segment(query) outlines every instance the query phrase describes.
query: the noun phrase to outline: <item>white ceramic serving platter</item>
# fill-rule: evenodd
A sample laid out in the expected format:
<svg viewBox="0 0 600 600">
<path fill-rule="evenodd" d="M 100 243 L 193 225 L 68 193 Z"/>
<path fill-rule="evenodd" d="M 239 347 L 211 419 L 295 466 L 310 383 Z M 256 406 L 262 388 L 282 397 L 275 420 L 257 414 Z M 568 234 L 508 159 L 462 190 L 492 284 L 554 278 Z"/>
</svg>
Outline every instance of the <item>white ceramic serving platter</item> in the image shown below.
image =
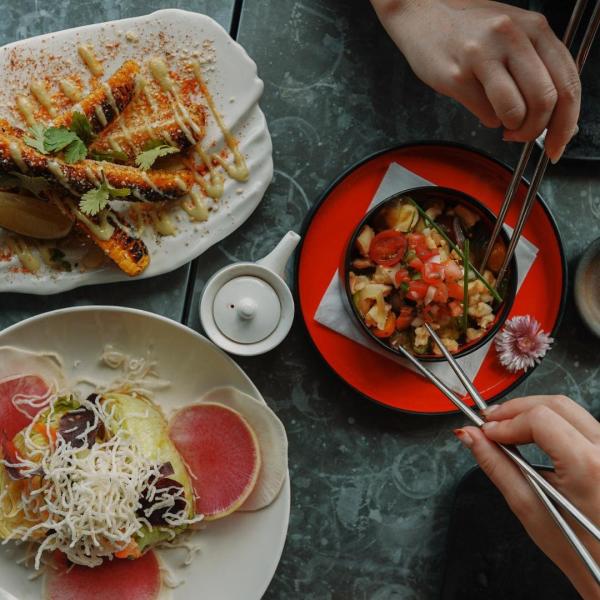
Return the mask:
<svg viewBox="0 0 600 600">
<path fill-rule="evenodd" d="M 202 14 L 173 9 L 157 11 L 145 16 L 96 24 L 44 35 L 16 42 L 0 48 L 0 115 L 23 128 L 23 123 L 14 107 L 17 94 L 27 94 L 32 78 L 42 78 L 51 69 L 53 79 L 47 83 L 56 91 L 60 77 L 76 73 L 87 83 L 89 74 L 77 53 L 78 44 L 92 44 L 99 59 L 104 59 L 105 78 L 129 58 L 143 64 L 153 56 L 163 56 L 171 68 L 196 58 L 204 62 L 203 76 L 226 125 L 237 139 L 250 171 L 249 179 L 243 184 L 226 177 L 224 194 L 205 223 L 192 222 L 180 208 L 177 214 L 178 235 L 159 237 L 151 231 L 142 236 L 150 251 L 151 264 L 139 278 L 147 278 L 174 270 L 198 256 L 238 228 L 256 208 L 273 177 L 272 144 L 265 117 L 258 105 L 264 83 L 258 78 L 256 65 L 241 46 L 214 20 Z M 44 267 L 35 275 L 19 272 L 18 258 L 0 262 L 0 291 L 52 294 L 83 286 L 131 279 L 112 264 L 99 269 L 82 272 L 76 268 L 69 272 L 58 272 Z M 224 146 L 223 136 L 209 112 L 206 137 L 202 145 L 212 151 L 219 150 Z M 22 69 L 11 68 L 15 58 L 28 66 Z M 5 233 L 0 228 L 0 247 Z"/>
<path fill-rule="evenodd" d="M 143 311 L 114 307 L 78 307 L 49 312 L 18 323 L 0 333 L 0 346 L 10 345 L 38 352 L 53 352 L 62 356 L 66 374 L 73 381 L 84 378 L 107 383 L 115 378 L 115 371 L 102 365 L 98 357 L 106 345 L 135 357 L 144 357 L 156 361 L 160 377 L 170 381 L 171 385 L 154 398 L 166 414 L 198 399 L 209 390 L 218 386 L 232 386 L 264 402 L 260 392 L 234 361 L 203 336 L 171 320 Z M 260 600 L 275 572 L 285 543 L 290 511 L 290 484 L 288 475 L 280 494 L 270 506 L 258 512 L 236 513 L 220 521 L 208 523 L 204 530 L 195 534 L 193 539 L 202 545 L 191 566 L 181 567 L 184 556 L 180 550 L 160 551 L 161 559 L 174 569 L 175 577 L 184 579 L 184 583 L 170 592 L 166 590 L 160 599 L 187 600 L 202 598 L 214 600 Z M 41 580 L 28 581 L 29 570 L 15 564 L 13 557 L 14 550 L 0 545 L 0 599 L 40 600 L 42 590 Z"/>
</svg>

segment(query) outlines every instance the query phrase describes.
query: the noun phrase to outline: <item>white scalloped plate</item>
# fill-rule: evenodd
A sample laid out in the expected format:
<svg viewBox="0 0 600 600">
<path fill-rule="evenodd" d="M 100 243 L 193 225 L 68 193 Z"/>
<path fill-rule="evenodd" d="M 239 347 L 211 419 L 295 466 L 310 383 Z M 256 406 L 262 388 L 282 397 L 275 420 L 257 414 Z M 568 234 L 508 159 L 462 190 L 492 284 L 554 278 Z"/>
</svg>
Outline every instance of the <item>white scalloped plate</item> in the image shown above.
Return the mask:
<svg viewBox="0 0 600 600">
<path fill-rule="evenodd" d="M 66 376 L 71 380 L 88 379 L 107 383 L 115 378 L 115 372 L 101 365 L 98 358 L 107 343 L 131 356 L 146 357 L 156 361 L 160 377 L 170 381 L 172 385 L 154 398 L 166 413 L 193 402 L 214 387 L 232 386 L 264 402 L 260 392 L 234 361 L 203 336 L 176 322 L 147 312 L 126 308 L 93 306 L 63 309 L 36 316 L 12 326 L 0 333 L 0 345 L 10 345 L 38 352 L 55 352 L 63 358 Z M 175 576 L 186 580 L 180 587 L 161 595 L 161 600 L 191 600 L 197 598 L 216 600 L 260 600 L 275 573 L 285 543 L 290 511 L 290 484 L 288 475 L 280 494 L 270 506 L 257 512 L 236 513 L 222 520 L 210 523 L 194 538 L 202 547 L 189 567 L 175 569 Z M 27 577 L 31 572 L 15 563 L 10 550 L 0 545 L 0 599 L 40 600 L 42 590 L 41 581 L 28 581 Z M 176 568 L 184 556 L 177 551 L 160 551 L 162 561 Z"/>
<path fill-rule="evenodd" d="M 205 15 L 174 9 L 156 11 L 146 16 L 91 25 L 44 35 L 13 43 L 0 48 L 0 107 L 14 106 L 16 94 L 26 93 L 33 78 L 43 78 L 46 71 L 51 67 L 53 89 L 57 88 L 59 76 L 77 73 L 87 82 L 89 75 L 77 53 L 77 44 L 92 44 L 98 57 L 105 60 L 105 74 L 113 73 L 127 58 L 143 63 L 151 55 L 166 56 L 169 65 L 191 58 L 193 52 L 199 52 L 201 56 L 214 58 L 214 62 L 204 69 L 204 77 L 226 124 L 239 141 L 241 151 L 246 158 L 250 172 L 249 180 L 242 184 L 227 178 L 224 195 L 205 223 L 192 223 L 183 211 L 178 211 L 177 235 L 157 238 L 152 231 L 143 236 L 151 254 L 151 264 L 139 278 L 148 278 L 174 270 L 198 256 L 242 225 L 258 205 L 273 177 L 272 144 L 265 117 L 258 105 L 264 83 L 258 78 L 256 65 L 241 46 L 235 42 L 221 26 Z M 44 267 L 36 274 L 19 272 L 18 258 L 0 261 L 0 291 L 52 294 L 86 285 L 129 280 L 116 266 L 110 265 L 84 272 L 76 268 L 69 272 L 57 272 Z M 223 148 L 223 136 L 209 114 L 204 147 Z M 16 70 L 9 65 L 16 55 L 21 60 L 31 58 L 26 69 Z M 22 123 L 15 113 L 7 116 L 5 107 L 1 114 L 22 127 Z M 0 248 L 4 233 L 0 228 Z M 139 39 L 130 43 L 131 34 Z"/>
</svg>

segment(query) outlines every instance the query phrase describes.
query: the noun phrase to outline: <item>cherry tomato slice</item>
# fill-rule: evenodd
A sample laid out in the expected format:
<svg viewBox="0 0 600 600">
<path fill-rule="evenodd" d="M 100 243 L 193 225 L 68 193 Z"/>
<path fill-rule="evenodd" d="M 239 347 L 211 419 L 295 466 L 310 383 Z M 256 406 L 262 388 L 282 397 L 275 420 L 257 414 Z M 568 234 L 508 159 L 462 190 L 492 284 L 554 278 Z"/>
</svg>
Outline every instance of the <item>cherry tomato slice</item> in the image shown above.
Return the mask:
<svg viewBox="0 0 600 600">
<path fill-rule="evenodd" d="M 406 236 L 400 232 L 393 230 L 384 230 L 376 235 L 372 240 L 369 251 L 369 256 L 374 263 L 386 267 L 390 267 L 400 262 L 406 253 L 407 245 Z"/>
</svg>

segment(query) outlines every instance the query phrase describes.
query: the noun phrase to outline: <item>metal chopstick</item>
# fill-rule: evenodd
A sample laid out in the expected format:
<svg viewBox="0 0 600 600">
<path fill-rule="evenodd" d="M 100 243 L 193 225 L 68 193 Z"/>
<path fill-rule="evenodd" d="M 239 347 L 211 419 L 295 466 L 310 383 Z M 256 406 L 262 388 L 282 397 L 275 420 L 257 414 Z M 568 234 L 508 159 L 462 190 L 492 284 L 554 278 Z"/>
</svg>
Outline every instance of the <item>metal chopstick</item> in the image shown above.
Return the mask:
<svg viewBox="0 0 600 600">
<path fill-rule="evenodd" d="M 534 491 L 574 549 L 583 561 L 596 582 L 600 584 L 600 568 L 587 549 L 561 514 L 542 489 L 530 475 L 522 471 L 528 482 Z M 485 410 L 488 406 L 483 398 L 463 370 L 457 361 L 443 344 L 437 333 L 429 324 L 425 323 L 426 328 L 440 349 L 442 353 L 449 363 L 452 369 L 475 403 L 480 410 Z M 514 452 L 520 454 L 516 447 L 511 447 Z"/>
<path fill-rule="evenodd" d="M 502 444 L 497 445 L 524 471 L 533 478 L 540 487 L 560 506 L 569 513 L 595 538 L 600 542 L 600 529 L 545 479 L 522 457 L 511 448 Z M 480 427 L 486 422 L 472 409 L 465 403 L 436 376 L 427 369 L 423 365 L 413 354 L 401 346 L 396 349 L 422 374 L 434 384 L 475 426 Z"/>
<path fill-rule="evenodd" d="M 482 273 L 489 259 L 489 258 L 494 245 L 501 230 L 508 211 L 516 195 L 517 191 L 535 144 L 535 139 L 525 144 L 509 185 L 507 190 L 490 239 L 485 251 L 480 267 Z M 577 0 L 563 36 L 563 43 L 569 48 L 573 41 L 574 36 L 580 23 L 587 4 L 588 0 Z"/>
<path fill-rule="evenodd" d="M 495 286 L 497 287 L 503 279 L 520 237 L 526 221 L 531 211 L 536 198 L 538 189 L 547 167 L 549 159 L 545 153 L 540 156 L 520 214 L 512 235 L 510 241 L 503 263 L 497 275 Z M 586 60 L 598 29 L 600 25 L 600 0 L 597 0 L 590 22 L 586 30 L 581 43 L 580 49 L 575 60 L 579 72 L 581 72 Z"/>
</svg>

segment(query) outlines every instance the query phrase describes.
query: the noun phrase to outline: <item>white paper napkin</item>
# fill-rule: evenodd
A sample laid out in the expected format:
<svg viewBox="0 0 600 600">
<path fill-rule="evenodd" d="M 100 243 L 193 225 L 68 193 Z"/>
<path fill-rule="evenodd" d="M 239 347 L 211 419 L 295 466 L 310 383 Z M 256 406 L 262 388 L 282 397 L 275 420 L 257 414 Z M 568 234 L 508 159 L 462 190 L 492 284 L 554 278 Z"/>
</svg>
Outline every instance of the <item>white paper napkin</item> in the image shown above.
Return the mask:
<svg viewBox="0 0 600 600">
<path fill-rule="evenodd" d="M 414 367 L 404 359 L 390 355 L 364 334 L 346 308 L 342 295 L 344 290 L 337 270 L 323 297 L 315 314 L 315 320 L 333 330 L 378 353 L 387 359 L 392 360 L 411 370 L 415 371 Z M 433 184 L 397 164 L 393 163 L 389 167 L 370 205 L 369 209 L 395 193 L 412 188 Z M 527 275 L 537 255 L 538 249 L 522 235 L 515 251 L 518 270 L 518 290 Z M 492 342 L 492 339 L 488 343 L 458 361 L 468 377 L 473 380 L 477 374 Z M 464 394 L 465 390 L 446 362 L 428 364 L 427 368 L 441 379 L 445 384 L 458 393 Z M 505 226 L 508 233 L 512 234 L 512 228 Z"/>
</svg>

